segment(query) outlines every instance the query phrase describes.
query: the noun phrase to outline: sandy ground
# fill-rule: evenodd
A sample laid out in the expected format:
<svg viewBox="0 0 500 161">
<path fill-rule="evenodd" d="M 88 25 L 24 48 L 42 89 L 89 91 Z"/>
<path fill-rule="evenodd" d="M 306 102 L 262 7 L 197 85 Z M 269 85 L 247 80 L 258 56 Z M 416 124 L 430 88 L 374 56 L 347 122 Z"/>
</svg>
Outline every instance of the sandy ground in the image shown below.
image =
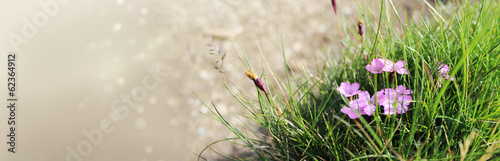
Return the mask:
<svg viewBox="0 0 500 161">
<path fill-rule="evenodd" d="M 10 51 L 18 51 L 18 91 L 19 95 L 18 126 L 18 153 L 0 155 L 13 160 L 109 160 L 139 161 L 194 160 L 202 149 L 214 141 L 235 136 L 221 124 L 205 115 L 210 113 L 200 100 L 209 104 L 213 102 L 224 116 L 236 126 L 252 131 L 254 127 L 243 118 L 244 110 L 224 87 L 224 80 L 230 80 L 247 94 L 256 97 L 256 92 L 252 83 L 244 74 L 245 68 L 239 59 L 245 52 L 259 75 L 265 66 L 262 55 L 266 57 L 271 69 L 281 76 L 284 70 L 281 47 L 283 42 L 287 58 L 294 69 L 315 67 L 314 56 L 326 51 L 332 57 L 339 57 L 337 20 L 333 12 L 330 1 L 312 1 L 304 0 L 290 1 L 280 0 L 272 1 L 258 0 L 254 1 L 232 0 L 187 0 L 181 1 L 161 0 L 130 1 L 124 0 L 102 1 L 93 0 L 61 2 L 53 0 L 43 0 L 27 2 L 0 2 L 0 20 L 5 23 L 0 29 L 1 35 L 12 33 L 23 36 L 27 41 L 15 48 L 7 36 L 0 40 L 0 52 L 5 55 Z M 358 15 L 356 2 L 339 1 L 339 13 L 346 16 L 347 27 L 353 27 Z M 215 69 L 217 57 L 209 53 L 213 47 L 222 48 L 226 55 L 223 67 L 225 75 Z M 245 151 L 229 143 L 221 143 L 214 146 L 214 150 L 227 155 L 232 155 Z M 35 30 L 24 33 L 26 23 L 33 23 Z M 202 157 L 216 159 L 215 153 L 207 152 Z M 2 109 L 0 119 L 6 120 L 7 109 Z M 40 13 L 46 14 L 46 24 L 43 17 L 33 20 Z M 43 8 L 49 3 L 54 3 L 59 7 Z M 3 131 L 8 126 L 3 122 L 0 126 Z M 406 3 L 402 8 L 413 8 Z"/>
</svg>

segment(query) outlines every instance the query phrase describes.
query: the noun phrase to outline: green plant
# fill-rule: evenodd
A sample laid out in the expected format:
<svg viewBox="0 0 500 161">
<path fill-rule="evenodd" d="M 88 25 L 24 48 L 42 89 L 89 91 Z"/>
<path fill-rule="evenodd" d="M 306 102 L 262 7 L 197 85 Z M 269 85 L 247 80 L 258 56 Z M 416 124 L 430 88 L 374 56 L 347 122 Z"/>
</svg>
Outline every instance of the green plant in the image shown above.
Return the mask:
<svg viewBox="0 0 500 161">
<path fill-rule="evenodd" d="M 500 18 L 498 1 L 465 1 L 451 5 L 446 8 L 448 15 L 429 6 L 432 12 L 430 17 L 421 16 L 418 23 L 403 22 L 391 0 L 380 0 L 380 15 L 367 14 L 371 9 L 360 5 L 363 32 L 359 32 L 355 29 L 341 31 L 346 32 L 340 42 L 344 45 L 342 59 L 337 61 L 325 58 L 325 65 L 317 70 L 318 76 L 308 77 L 305 70 L 303 76 L 287 70 L 285 81 L 264 72 L 262 79 L 269 88 L 268 92 L 258 92 L 257 99 L 234 91 L 228 85 L 228 89 L 250 114 L 248 118 L 262 126 L 264 133 L 244 133 L 230 124 L 218 111 L 214 104 L 211 109 L 215 117 L 238 137 L 226 140 L 238 140 L 257 154 L 243 159 L 276 160 L 414 160 L 428 159 L 449 160 L 483 160 L 500 156 L 498 124 L 500 116 L 500 71 Z M 394 87 L 401 85 L 413 90 L 411 103 L 407 112 L 396 115 L 385 115 L 381 106 L 375 103 L 376 109 L 371 117 L 364 115 L 352 120 L 340 110 L 349 104 L 350 100 L 337 91 L 341 82 L 356 82 L 360 84 L 359 89 L 374 94 L 381 89 Z M 408 71 L 407 76 L 387 72 L 374 75 L 365 68 L 373 58 L 383 58 L 391 60 L 405 60 Z M 444 64 L 450 65 L 444 76 L 440 74 Z M 272 141 L 265 141 L 256 137 L 262 135 L 269 136 Z M 355 34 L 350 36 L 346 33 L 364 33 L 360 36 Z M 285 68 L 289 67 L 284 56 Z M 392 26 L 397 21 L 401 26 Z M 247 65 L 250 71 L 251 67 L 247 60 Z M 356 41 L 357 37 L 363 40 Z"/>
</svg>

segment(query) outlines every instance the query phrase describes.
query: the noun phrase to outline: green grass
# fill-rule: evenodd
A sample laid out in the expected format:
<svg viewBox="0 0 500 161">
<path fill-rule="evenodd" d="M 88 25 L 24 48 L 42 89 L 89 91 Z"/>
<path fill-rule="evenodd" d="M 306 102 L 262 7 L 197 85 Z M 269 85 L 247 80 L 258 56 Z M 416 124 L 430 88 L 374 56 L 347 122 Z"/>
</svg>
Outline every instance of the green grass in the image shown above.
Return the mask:
<svg viewBox="0 0 500 161">
<path fill-rule="evenodd" d="M 379 6 L 382 11 L 380 15 L 373 15 L 367 6 L 361 6 L 360 15 L 365 27 L 365 35 L 362 43 L 355 27 L 343 24 L 341 42 L 346 45 L 342 52 L 343 56 L 341 60 L 333 60 L 325 55 L 323 60 L 325 65 L 316 69 L 318 75 L 313 77 L 305 70 L 300 74 L 287 70 L 285 81 L 281 80 L 272 73 L 262 73 L 262 78 L 266 83 L 269 95 L 257 89 L 257 98 L 234 90 L 227 84 L 227 88 L 249 113 L 247 118 L 263 126 L 261 132 L 246 132 L 233 126 L 217 110 L 216 105 L 209 106 L 215 117 L 238 137 L 224 139 L 251 149 L 255 155 L 226 159 L 243 160 L 420 160 L 424 159 L 441 160 L 476 160 L 500 157 L 500 136 L 498 125 L 500 114 L 500 71 L 500 8 L 498 0 L 486 1 L 470 1 L 464 0 L 459 4 L 453 3 L 443 10 L 434 10 L 431 16 L 421 16 L 416 24 L 411 21 L 403 22 L 402 17 L 407 17 L 397 13 L 391 0 L 380 0 Z M 411 95 L 413 100 L 407 113 L 395 115 L 384 115 L 382 108 L 378 106 L 373 116 L 363 116 L 357 119 L 352 119 L 339 111 L 350 101 L 336 90 L 341 82 L 356 82 L 360 84 L 360 89 L 372 94 L 384 88 L 393 88 L 400 84 L 415 91 Z M 393 61 L 402 60 L 407 62 L 408 75 L 396 75 L 393 80 L 387 72 L 375 75 L 367 71 L 364 67 L 374 58 L 386 58 Z M 451 66 L 449 74 L 455 77 L 456 81 L 446 81 L 440 89 L 437 85 L 438 61 Z M 284 68 L 289 69 L 284 56 Z M 262 136 L 270 137 L 270 141 L 263 140 Z M 278 112 L 277 107 L 284 111 L 282 115 Z M 404 25 L 393 26 L 397 22 Z M 248 60 L 245 64 L 251 69 Z"/>
</svg>

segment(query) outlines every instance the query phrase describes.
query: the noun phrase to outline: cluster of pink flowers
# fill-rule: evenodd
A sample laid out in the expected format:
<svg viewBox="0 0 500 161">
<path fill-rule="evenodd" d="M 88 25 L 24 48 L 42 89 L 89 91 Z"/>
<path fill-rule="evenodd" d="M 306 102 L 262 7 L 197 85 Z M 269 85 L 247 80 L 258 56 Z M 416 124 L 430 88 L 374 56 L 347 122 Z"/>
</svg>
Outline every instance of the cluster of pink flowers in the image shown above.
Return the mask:
<svg viewBox="0 0 500 161">
<path fill-rule="evenodd" d="M 372 116 L 378 105 L 383 107 L 385 115 L 402 114 L 408 111 L 408 107 L 412 100 L 410 94 L 414 92 L 402 85 L 397 86 L 395 89 L 389 88 L 382 89 L 372 96 L 366 91 L 359 91 L 359 84 L 355 82 L 351 84 L 348 82 L 342 82 L 340 86 L 337 90 L 342 94 L 347 97 L 353 97 L 357 95 L 357 99 L 352 99 L 349 103 L 349 107 L 344 106 L 341 110 L 341 112 L 348 115 L 351 119 L 355 119 L 363 115 Z M 372 60 L 370 64 L 366 66 L 366 69 L 372 73 L 376 74 L 381 73 L 384 71 L 389 72 L 393 72 L 395 71 L 399 74 L 408 74 L 408 71 L 405 67 L 407 63 L 401 60 L 394 63 L 389 60 L 381 58 L 377 58 Z"/>
<path fill-rule="evenodd" d="M 378 98 L 378 105 L 383 107 L 384 111 L 383 114 L 389 115 L 398 114 L 402 114 L 408 111 L 408 107 L 412 100 L 410 94 L 414 92 L 410 89 L 406 89 L 406 87 L 402 85 L 397 86 L 395 89 L 388 88 L 380 90 L 375 95 L 371 96 L 368 91 L 359 91 L 359 84 L 357 83 L 350 84 L 349 82 L 342 82 L 340 87 L 336 89 L 342 94 L 347 97 L 353 97 L 357 95 L 357 99 L 352 99 L 349 103 L 349 107 L 342 107 L 341 112 L 348 115 L 351 119 L 355 119 L 363 115 L 372 116 L 377 106 L 376 102 L 376 98 Z"/>
<path fill-rule="evenodd" d="M 374 74 L 378 74 L 383 72 L 384 71 L 389 72 L 393 72 L 394 70 L 399 74 L 408 74 L 408 72 L 406 68 L 405 69 L 406 63 L 406 62 L 402 60 L 400 60 L 395 63 L 389 60 L 381 58 L 375 58 L 377 59 L 373 59 L 371 63 L 365 67 L 368 71 Z"/>
</svg>

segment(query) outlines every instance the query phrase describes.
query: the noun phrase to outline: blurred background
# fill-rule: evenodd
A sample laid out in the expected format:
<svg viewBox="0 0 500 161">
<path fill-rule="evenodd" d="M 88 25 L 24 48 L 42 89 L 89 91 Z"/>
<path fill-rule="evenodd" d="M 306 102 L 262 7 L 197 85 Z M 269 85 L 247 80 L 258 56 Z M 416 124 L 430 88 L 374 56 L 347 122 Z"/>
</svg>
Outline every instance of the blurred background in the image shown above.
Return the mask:
<svg viewBox="0 0 500 161">
<path fill-rule="evenodd" d="M 89 160 L 157 161 L 176 160 L 196 160 L 201 150 L 214 141 L 235 136 L 220 123 L 208 116 L 210 112 L 202 102 L 216 105 L 220 112 L 234 125 L 251 131 L 257 128 L 244 119 L 244 110 L 224 87 L 224 81 L 231 81 L 249 96 L 257 97 L 253 84 L 245 75 L 246 67 L 239 61 L 245 52 L 258 75 L 268 69 L 263 60 L 263 55 L 268 60 L 271 70 L 283 76 L 282 41 L 291 69 L 315 68 L 315 55 L 340 56 L 337 18 L 332 10 L 331 1 L 317 1 L 299 0 L 295 1 L 193 0 L 176 1 L 170 0 L 109 0 L 105 1 L 91 0 L 24 0 L 24 1 L 0 1 L 0 52 L 2 56 L 0 66 L 4 68 L 1 77 L 4 81 L 7 77 L 7 54 L 11 51 L 17 51 L 17 96 L 18 100 L 16 130 L 16 154 L 7 153 L 8 145 L 2 146 L 0 160 Z M 356 1 L 338 1 L 338 13 L 346 17 L 344 21 L 348 30 L 354 30 L 358 11 Z M 214 144 L 213 150 L 228 156 L 236 156 L 247 151 L 228 142 Z M 6 120 L 9 114 L 7 108 L 1 108 L 0 113 L 0 127 L 2 136 L 8 133 Z M 222 159 L 209 150 L 201 157 L 212 160 Z M 402 3 L 400 7 L 412 13 L 413 4 Z M 7 98 L 7 88 L 0 88 L 3 98 Z M 223 66 L 221 61 L 215 62 L 225 54 Z M 366 1 L 376 6 L 377 1 Z M 6 99 L 0 99 L 6 105 Z"/>
</svg>

